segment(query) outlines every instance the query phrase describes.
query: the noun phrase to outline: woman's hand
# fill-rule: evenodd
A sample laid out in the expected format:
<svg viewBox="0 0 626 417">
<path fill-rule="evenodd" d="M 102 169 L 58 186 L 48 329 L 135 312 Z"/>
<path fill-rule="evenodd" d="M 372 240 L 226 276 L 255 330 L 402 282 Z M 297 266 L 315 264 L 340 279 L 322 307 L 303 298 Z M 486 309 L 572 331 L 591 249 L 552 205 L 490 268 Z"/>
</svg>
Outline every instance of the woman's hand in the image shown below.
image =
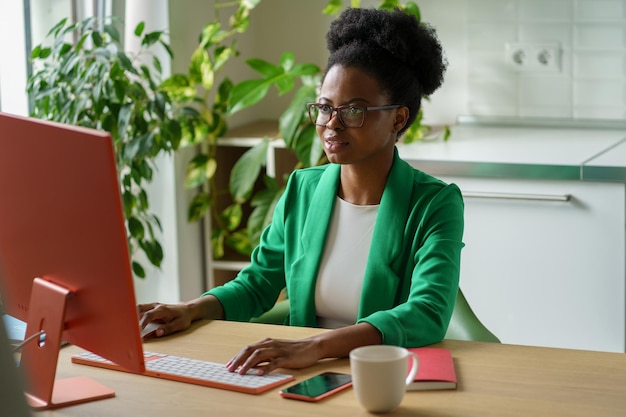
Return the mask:
<svg viewBox="0 0 626 417">
<path fill-rule="evenodd" d="M 301 340 L 283 340 L 267 338 L 257 343 L 247 346 L 240 350 L 238 354 L 229 361 L 226 366 L 229 371 L 244 374 L 250 369 L 255 369 L 262 374 L 266 374 L 277 368 L 297 369 L 311 366 L 321 359 L 347 357 L 352 349 L 361 346 L 382 343 L 382 335 L 377 329 L 367 323 L 361 323 L 329 331 Z"/>
<path fill-rule="evenodd" d="M 223 307 L 217 298 L 211 295 L 207 295 L 184 303 L 174 304 L 166 304 L 156 303 L 142 304 L 138 306 L 140 325 L 143 330 L 150 323 L 156 323 L 161 324 L 154 333 L 155 337 L 160 337 L 188 329 L 193 321 L 204 319 L 224 319 L 224 314 Z"/>
<path fill-rule="evenodd" d="M 150 323 L 157 323 L 161 325 L 153 332 L 156 337 L 161 337 L 176 332 L 185 330 L 190 327 L 192 321 L 192 315 L 189 306 L 185 304 L 172 304 L 150 303 L 148 304 L 140 304 L 138 307 L 140 326 L 142 330 Z"/>
<path fill-rule="evenodd" d="M 250 369 L 254 369 L 261 374 L 266 374 L 277 368 L 283 368 L 296 369 L 308 367 L 316 363 L 321 357 L 316 339 L 292 340 L 282 340 L 267 338 L 257 343 L 245 347 L 233 358 L 226 365 L 229 371 L 244 374 Z"/>
</svg>

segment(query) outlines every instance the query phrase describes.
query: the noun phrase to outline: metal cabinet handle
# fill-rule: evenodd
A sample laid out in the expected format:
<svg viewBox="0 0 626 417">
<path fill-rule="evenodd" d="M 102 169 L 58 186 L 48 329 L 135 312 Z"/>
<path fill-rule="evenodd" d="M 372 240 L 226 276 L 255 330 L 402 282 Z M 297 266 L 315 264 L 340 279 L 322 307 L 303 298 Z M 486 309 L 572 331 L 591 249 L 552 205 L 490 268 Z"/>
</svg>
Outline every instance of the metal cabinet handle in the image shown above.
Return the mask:
<svg viewBox="0 0 626 417">
<path fill-rule="evenodd" d="M 545 201 L 564 202 L 570 201 L 572 197 L 570 194 L 560 195 L 527 194 L 509 193 L 480 192 L 465 191 L 467 192 L 461 192 L 464 198 L 498 199 L 517 200 Z"/>
</svg>

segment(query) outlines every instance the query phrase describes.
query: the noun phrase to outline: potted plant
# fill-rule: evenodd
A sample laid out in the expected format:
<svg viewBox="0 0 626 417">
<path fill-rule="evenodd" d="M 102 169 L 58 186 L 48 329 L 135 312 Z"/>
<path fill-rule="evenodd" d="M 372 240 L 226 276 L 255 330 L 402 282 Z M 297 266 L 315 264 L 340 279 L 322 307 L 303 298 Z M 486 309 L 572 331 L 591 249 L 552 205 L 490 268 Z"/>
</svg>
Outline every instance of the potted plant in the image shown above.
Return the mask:
<svg viewBox="0 0 626 417">
<path fill-rule="evenodd" d="M 161 228 L 159 220 L 151 211 L 146 186 L 151 181 L 154 170 L 154 159 L 160 154 L 174 152 L 189 133 L 183 127 L 189 116 L 180 110 L 175 100 L 161 86 L 161 62 L 154 56 L 151 68 L 141 63 L 138 55 L 147 54 L 149 47 L 160 44 L 171 55 L 169 45 L 164 40 L 162 31 L 144 33 L 143 22 L 136 27 L 134 34 L 141 39 L 141 49 L 137 55 L 130 55 L 122 50 L 119 34 L 112 21 L 102 22 L 90 18 L 78 23 L 71 23 L 64 18 L 49 31 L 48 36 L 52 38 L 52 46 L 36 45 L 31 54 L 34 70 L 27 83 L 27 89 L 32 101 L 32 117 L 109 131 L 113 137 L 130 249 L 133 254 L 143 253 L 150 264 L 159 267 L 164 255 L 156 234 Z M 136 276 L 145 278 L 145 270 L 141 262 L 133 255 L 132 268 Z"/>
</svg>

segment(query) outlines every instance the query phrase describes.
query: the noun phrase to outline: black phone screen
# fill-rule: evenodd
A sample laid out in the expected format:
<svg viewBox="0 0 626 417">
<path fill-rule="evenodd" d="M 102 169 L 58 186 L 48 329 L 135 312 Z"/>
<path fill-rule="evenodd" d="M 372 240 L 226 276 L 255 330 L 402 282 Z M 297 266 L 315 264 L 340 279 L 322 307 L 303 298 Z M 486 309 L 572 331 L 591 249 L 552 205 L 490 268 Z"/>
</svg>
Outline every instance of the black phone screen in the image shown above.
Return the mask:
<svg viewBox="0 0 626 417">
<path fill-rule="evenodd" d="M 300 383 L 284 389 L 283 392 L 290 394 L 294 394 L 307 397 L 318 397 L 328 392 L 336 389 L 351 382 L 351 376 L 352 375 L 332 372 L 324 372 Z"/>
</svg>

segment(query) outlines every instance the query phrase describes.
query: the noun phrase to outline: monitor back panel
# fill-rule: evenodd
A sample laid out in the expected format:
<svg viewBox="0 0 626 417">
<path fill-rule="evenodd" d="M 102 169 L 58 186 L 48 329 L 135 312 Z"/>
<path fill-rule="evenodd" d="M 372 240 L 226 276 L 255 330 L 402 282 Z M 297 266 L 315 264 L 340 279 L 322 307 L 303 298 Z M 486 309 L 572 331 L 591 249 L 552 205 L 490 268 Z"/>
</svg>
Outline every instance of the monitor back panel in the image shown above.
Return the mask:
<svg viewBox="0 0 626 417">
<path fill-rule="evenodd" d="M 31 288 L 23 283 L 40 277 L 66 287 L 75 294 L 68 303 L 64 339 L 105 356 L 120 364 L 124 364 L 139 372 L 142 355 L 130 262 L 112 139 L 108 133 L 0 113 L 0 262 L 3 266 L 2 293 L 6 312 L 26 321 Z"/>
</svg>

